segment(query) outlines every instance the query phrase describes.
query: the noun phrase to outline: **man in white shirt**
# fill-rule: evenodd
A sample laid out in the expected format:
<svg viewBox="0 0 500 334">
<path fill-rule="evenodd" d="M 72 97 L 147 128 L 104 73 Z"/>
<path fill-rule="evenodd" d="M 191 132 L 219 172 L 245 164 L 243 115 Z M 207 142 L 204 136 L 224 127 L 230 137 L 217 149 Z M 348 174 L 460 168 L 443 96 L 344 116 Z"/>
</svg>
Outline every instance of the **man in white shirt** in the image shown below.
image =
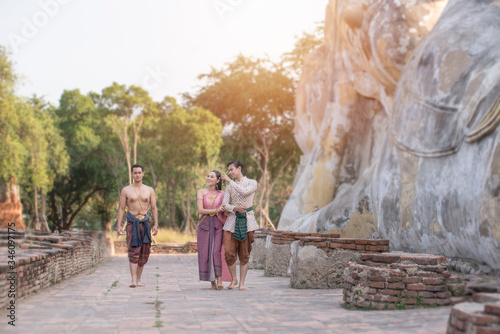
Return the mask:
<svg viewBox="0 0 500 334">
<path fill-rule="evenodd" d="M 253 232 L 259 228 L 255 218 L 252 206 L 257 185 L 256 181 L 243 176 L 243 164 L 237 160 L 227 163 L 228 173 L 232 180 L 225 174 L 221 172 L 221 178 L 230 184 L 226 188 L 222 206 L 225 211 L 230 213 L 224 226 L 223 243 L 225 251 L 225 259 L 232 277 L 232 281 L 227 289 L 233 289 L 238 283 L 236 272 L 236 259 L 238 255 L 240 262 L 240 275 L 239 290 L 246 290 L 245 283 L 245 279 L 247 272 L 249 259 L 253 241 Z"/>
</svg>

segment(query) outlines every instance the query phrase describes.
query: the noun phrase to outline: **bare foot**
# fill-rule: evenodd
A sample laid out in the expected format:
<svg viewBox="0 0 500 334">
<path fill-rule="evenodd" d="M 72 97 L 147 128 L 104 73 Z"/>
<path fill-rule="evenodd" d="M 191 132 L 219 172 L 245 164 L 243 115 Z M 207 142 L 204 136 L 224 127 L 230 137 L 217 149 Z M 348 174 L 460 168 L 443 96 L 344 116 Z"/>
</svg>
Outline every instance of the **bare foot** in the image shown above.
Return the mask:
<svg viewBox="0 0 500 334">
<path fill-rule="evenodd" d="M 240 282 L 239 289 L 240 290 L 247 290 L 247 289 L 244 284 L 241 284 Z"/>
<path fill-rule="evenodd" d="M 131 285 L 129 285 L 130 288 L 134 288 L 138 285 L 134 282 L 132 282 Z"/>
<path fill-rule="evenodd" d="M 218 285 L 218 289 L 223 289 L 224 288 L 222 284 L 220 285 Z"/>
<path fill-rule="evenodd" d="M 143 287 L 146 285 L 142 284 L 144 283 L 138 282 L 136 286 L 139 287 Z"/>
<path fill-rule="evenodd" d="M 215 290 L 219 290 L 218 289 L 217 285 L 215 281 L 212 281 L 211 284 L 211 289 Z"/>
<path fill-rule="evenodd" d="M 231 284 L 226 288 L 229 289 L 233 289 L 235 285 L 236 286 L 238 283 L 237 279 L 236 281 L 232 281 Z"/>
</svg>

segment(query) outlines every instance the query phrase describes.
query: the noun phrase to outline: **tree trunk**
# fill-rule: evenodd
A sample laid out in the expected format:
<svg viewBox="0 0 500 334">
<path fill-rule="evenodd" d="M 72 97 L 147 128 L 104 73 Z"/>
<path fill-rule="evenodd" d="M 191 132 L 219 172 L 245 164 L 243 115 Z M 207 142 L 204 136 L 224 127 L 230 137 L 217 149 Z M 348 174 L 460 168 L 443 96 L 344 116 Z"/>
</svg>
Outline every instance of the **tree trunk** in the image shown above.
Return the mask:
<svg viewBox="0 0 500 334">
<path fill-rule="evenodd" d="M 37 187 L 38 186 L 34 185 L 34 229 L 36 230 L 40 230 L 40 224 L 38 210 L 38 194 Z"/>
<path fill-rule="evenodd" d="M 134 160 L 134 164 L 138 163 L 137 162 L 137 148 L 138 138 L 138 134 L 142 125 L 144 119 L 144 115 L 141 115 L 139 122 L 139 124 L 136 128 L 136 118 L 133 122 L 134 138 L 133 156 Z"/>
<path fill-rule="evenodd" d="M 50 230 L 48 226 L 48 223 L 46 213 L 46 208 L 47 204 L 46 195 L 44 191 L 42 191 L 40 195 L 41 195 L 41 209 L 40 218 L 39 216 L 41 223 L 41 229 L 46 232 L 49 232 Z"/>
<path fill-rule="evenodd" d="M 156 175 L 155 177 L 154 169 L 152 164 L 151 159 L 152 158 L 148 157 L 148 162 L 152 178 L 152 183 L 153 188 L 155 191 L 156 193 L 157 186 Z"/>
<path fill-rule="evenodd" d="M 51 219 L 56 228 L 59 232 L 62 228 L 62 223 L 61 216 L 59 212 L 59 208 L 58 208 L 54 191 L 50 191 L 50 199 L 51 215 Z"/>
</svg>

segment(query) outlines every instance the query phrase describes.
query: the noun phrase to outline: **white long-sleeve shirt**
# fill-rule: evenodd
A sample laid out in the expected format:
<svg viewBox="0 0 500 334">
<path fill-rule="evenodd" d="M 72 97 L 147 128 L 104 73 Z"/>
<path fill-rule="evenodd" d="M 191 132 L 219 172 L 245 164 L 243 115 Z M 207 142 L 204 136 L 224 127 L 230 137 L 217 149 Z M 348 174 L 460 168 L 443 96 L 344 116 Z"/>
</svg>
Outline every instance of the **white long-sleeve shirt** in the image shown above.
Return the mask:
<svg viewBox="0 0 500 334">
<path fill-rule="evenodd" d="M 226 211 L 230 212 L 223 229 L 232 233 L 234 232 L 236 216 L 233 210 L 236 206 L 249 207 L 253 205 L 254 196 L 257 189 L 257 182 L 258 181 L 244 177 L 239 181 L 231 181 L 226 188 L 222 204 L 225 205 Z M 253 231 L 259 229 L 258 225 L 255 218 L 254 210 L 247 212 L 247 231 Z M 230 200 L 232 204 L 229 204 Z"/>
</svg>

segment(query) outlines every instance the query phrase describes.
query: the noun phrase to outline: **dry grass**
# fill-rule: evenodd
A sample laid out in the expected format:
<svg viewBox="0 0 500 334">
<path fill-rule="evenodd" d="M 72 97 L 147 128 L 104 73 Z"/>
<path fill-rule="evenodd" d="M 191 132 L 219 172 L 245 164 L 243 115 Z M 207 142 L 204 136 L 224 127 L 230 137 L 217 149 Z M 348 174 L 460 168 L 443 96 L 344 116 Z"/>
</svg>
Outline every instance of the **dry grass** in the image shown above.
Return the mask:
<svg viewBox="0 0 500 334">
<path fill-rule="evenodd" d="M 157 235 L 155 237 L 157 243 L 181 243 L 183 244 L 187 242 L 192 240 L 196 240 L 196 234 L 187 234 L 180 232 L 174 230 L 170 228 L 160 228 Z M 114 241 L 122 240 L 123 242 L 125 239 L 125 235 L 122 235 L 119 239 L 116 232 L 107 232 L 106 235 Z"/>
</svg>

